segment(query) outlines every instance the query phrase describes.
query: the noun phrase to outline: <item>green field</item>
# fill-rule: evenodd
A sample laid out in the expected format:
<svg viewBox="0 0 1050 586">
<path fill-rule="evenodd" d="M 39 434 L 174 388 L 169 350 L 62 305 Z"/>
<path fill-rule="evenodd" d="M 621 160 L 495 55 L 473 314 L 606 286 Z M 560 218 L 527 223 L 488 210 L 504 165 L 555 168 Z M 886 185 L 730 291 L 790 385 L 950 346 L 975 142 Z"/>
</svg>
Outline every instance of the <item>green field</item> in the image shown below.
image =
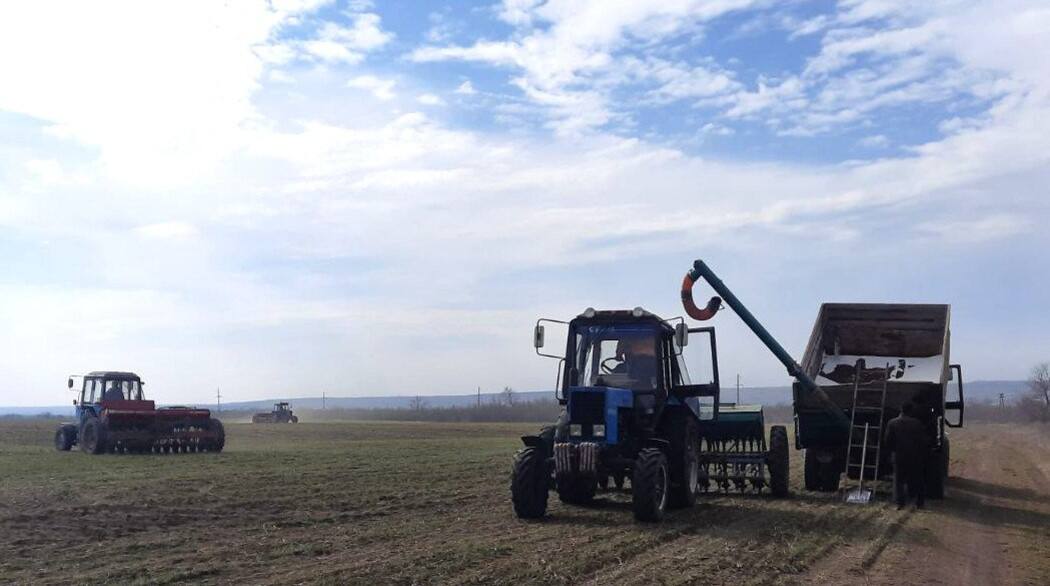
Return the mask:
<svg viewBox="0 0 1050 586">
<path fill-rule="evenodd" d="M 921 523 L 884 505 L 845 507 L 834 496 L 801 492 L 799 454 L 792 449 L 792 498 L 776 501 L 767 496 L 705 496 L 694 509 L 671 512 L 660 526 L 635 523 L 626 494 L 609 495 L 588 508 L 564 506 L 552 495 L 548 519 L 536 522 L 518 521 L 510 508 L 508 485 L 510 462 L 520 434 L 535 430 L 536 425 L 350 422 L 279 425 L 229 424 L 227 448 L 224 453 L 139 456 L 58 453 L 50 446 L 54 421 L 0 421 L 0 581 L 16 583 L 168 583 L 181 582 L 434 584 L 605 583 L 806 583 L 834 553 L 856 547 L 858 571 L 871 571 L 893 541 L 922 543 Z"/>
</svg>

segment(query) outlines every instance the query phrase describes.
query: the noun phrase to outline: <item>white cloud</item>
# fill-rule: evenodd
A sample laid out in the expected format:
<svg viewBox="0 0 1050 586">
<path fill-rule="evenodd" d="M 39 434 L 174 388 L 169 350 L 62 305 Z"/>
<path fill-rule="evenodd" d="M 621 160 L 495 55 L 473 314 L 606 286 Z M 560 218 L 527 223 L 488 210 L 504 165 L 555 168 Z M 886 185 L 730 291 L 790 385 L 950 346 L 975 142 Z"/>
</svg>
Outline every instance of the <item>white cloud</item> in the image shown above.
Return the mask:
<svg viewBox="0 0 1050 586">
<path fill-rule="evenodd" d="M 393 99 L 397 96 L 393 90 L 396 84 L 396 80 L 390 79 L 382 79 L 372 75 L 363 75 L 352 78 L 347 82 L 347 86 L 352 88 L 365 90 L 371 92 L 377 99 L 385 101 Z"/>
<path fill-rule="evenodd" d="M 185 239 L 197 235 L 197 229 L 192 225 L 184 222 L 176 221 L 163 222 L 139 226 L 134 229 L 135 233 L 145 238 L 154 239 L 170 240 Z"/>
<path fill-rule="evenodd" d="M 977 219 L 949 220 L 922 223 L 917 226 L 918 231 L 934 235 L 950 243 L 979 244 L 1019 235 L 1024 233 L 1032 228 L 1032 221 L 1017 215 L 1006 213 L 1000 213 Z"/>
<path fill-rule="evenodd" d="M 455 93 L 462 95 L 473 95 L 477 93 L 470 80 L 465 80 L 456 88 Z"/>
<path fill-rule="evenodd" d="M 417 96 L 416 100 L 421 104 L 431 106 L 441 106 L 447 103 L 439 96 L 435 94 L 429 93 L 425 93 Z"/>
<path fill-rule="evenodd" d="M 865 137 L 858 141 L 858 145 L 868 148 L 887 148 L 891 143 L 890 139 L 884 135 L 880 134 Z"/>
<path fill-rule="evenodd" d="M 554 0 L 546 3 L 516 0 L 505 0 L 499 12 L 500 18 L 516 27 L 517 31 L 511 40 L 501 41 L 480 40 L 469 46 L 428 46 L 414 50 L 410 58 L 420 62 L 454 60 L 483 62 L 515 70 L 519 74 L 512 80 L 529 99 L 547 109 L 552 119 L 551 124 L 563 134 L 573 134 L 603 125 L 617 117 L 605 86 L 620 76 L 623 63 L 616 53 L 631 41 L 643 40 L 650 43 L 663 39 L 730 12 L 744 8 L 754 3 L 750 0 L 725 0 L 717 2 L 686 1 L 670 3 L 653 3 L 603 0 L 575 1 Z M 662 80 L 667 90 L 691 95 L 708 92 L 729 80 L 700 79 L 696 70 L 689 72 L 690 79 L 673 86 L 670 79 Z"/>
</svg>

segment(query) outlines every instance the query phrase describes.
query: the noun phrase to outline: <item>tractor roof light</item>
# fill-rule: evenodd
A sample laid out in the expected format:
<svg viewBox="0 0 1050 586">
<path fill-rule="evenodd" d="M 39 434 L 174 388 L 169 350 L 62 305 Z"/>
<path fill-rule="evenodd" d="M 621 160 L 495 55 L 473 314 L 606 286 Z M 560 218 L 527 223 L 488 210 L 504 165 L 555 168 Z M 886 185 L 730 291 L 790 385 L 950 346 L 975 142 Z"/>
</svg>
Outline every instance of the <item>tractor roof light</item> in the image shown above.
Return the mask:
<svg viewBox="0 0 1050 586">
<path fill-rule="evenodd" d="M 596 315 L 596 311 L 593 307 L 589 307 L 584 310 L 584 311 L 582 315 L 586 318 L 594 318 Z"/>
</svg>

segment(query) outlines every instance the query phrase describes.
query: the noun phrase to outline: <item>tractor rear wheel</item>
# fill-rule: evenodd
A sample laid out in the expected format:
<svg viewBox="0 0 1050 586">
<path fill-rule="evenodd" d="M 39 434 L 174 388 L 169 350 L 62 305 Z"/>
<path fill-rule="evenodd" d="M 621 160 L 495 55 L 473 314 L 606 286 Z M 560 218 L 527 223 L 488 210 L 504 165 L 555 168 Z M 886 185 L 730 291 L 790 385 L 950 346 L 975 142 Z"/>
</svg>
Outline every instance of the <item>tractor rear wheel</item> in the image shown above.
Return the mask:
<svg viewBox="0 0 1050 586">
<path fill-rule="evenodd" d="M 534 447 L 525 447 L 518 451 L 514 458 L 511 481 L 511 487 L 513 507 L 518 518 L 529 519 L 541 518 L 545 515 L 548 501 L 549 470 L 544 450 Z"/>
<path fill-rule="evenodd" d="M 668 503 L 670 478 L 666 456 L 657 448 L 648 448 L 641 451 L 635 461 L 632 478 L 632 494 L 634 515 L 637 520 L 645 522 L 657 522 L 662 520 Z"/>
<path fill-rule="evenodd" d="M 58 451 L 70 451 L 73 444 L 75 429 L 72 425 L 64 424 L 58 427 L 55 436 L 55 446 Z"/>
<path fill-rule="evenodd" d="M 699 474 L 699 434 L 697 425 L 692 416 L 683 412 L 680 417 L 676 417 L 677 421 L 672 421 L 675 428 L 671 433 L 672 443 L 672 460 L 670 468 L 670 506 L 677 508 L 685 508 L 694 506 L 697 498 Z"/>
<path fill-rule="evenodd" d="M 770 433 L 769 452 L 767 461 L 770 475 L 770 487 L 772 495 L 776 497 L 784 497 L 788 496 L 789 472 L 789 446 L 786 426 L 772 426 Z"/>
<path fill-rule="evenodd" d="M 105 452 L 107 448 L 105 429 L 97 417 L 89 417 L 83 424 L 80 433 L 80 445 L 82 450 L 87 453 L 94 454 L 99 454 Z"/>
<path fill-rule="evenodd" d="M 564 475 L 559 475 L 557 479 L 557 491 L 560 499 L 563 503 L 577 505 L 586 505 L 592 502 L 597 489 L 597 478 L 593 476 L 576 475 L 566 474 Z"/>
</svg>

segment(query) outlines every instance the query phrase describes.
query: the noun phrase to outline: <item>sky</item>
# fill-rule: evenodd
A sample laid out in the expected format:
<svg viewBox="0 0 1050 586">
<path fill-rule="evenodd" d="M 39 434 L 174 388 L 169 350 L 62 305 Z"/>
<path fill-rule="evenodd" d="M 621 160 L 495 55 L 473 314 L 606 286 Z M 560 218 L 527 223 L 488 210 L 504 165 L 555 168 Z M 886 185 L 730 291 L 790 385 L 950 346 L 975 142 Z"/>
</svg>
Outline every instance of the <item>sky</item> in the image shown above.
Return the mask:
<svg viewBox="0 0 1050 586">
<path fill-rule="evenodd" d="M 799 360 L 822 301 L 951 303 L 953 357 L 968 379 L 1022 379 L 1037 362 L 1050 360 L 1050 193 L 1050 7 L 1043 1 L 750 0 L 391 2 L 304 0 L 179 2 L 29 2 L 0 4 L 0 362 L 0 405 L 57 405 L 72 401 L 66 376 L 104 369 L 136 371 L 159 402 L 208 403 L 218 387 L 226 401 L 279 397 L 439 394 L 553 388 L 556 363 L 534 355 L 530 333 L 537 317 L 568 319 L 587 308 L 647 308 L 667 317 L 681 314 L 677 286 L 695 258 L 703 258 Z M 789 384 L 783 368 L 728 310 L 715 317 L 723 377 L 754 386 Z"/>
</svg>

